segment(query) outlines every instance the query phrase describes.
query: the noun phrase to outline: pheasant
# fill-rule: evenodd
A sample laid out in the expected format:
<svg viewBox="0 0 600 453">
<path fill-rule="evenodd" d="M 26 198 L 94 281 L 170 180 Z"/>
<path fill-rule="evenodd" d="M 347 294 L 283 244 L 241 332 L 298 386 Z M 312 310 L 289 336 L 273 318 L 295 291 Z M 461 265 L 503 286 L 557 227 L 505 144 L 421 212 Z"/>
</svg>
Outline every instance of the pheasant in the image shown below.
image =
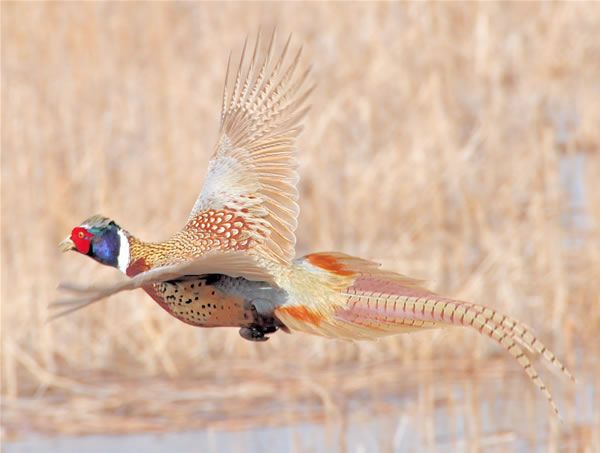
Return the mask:
<svg viewBox="0 0 600 453">
<path fill-rule="evenodd" d="M 288 57 L 289 37 L 278 57 L 274 50 L 275 32 L 265 47 L 259 32 L 250 56 L 246 39 L 235 74 L 231 70 L 231 54 L 228 61 L 223 93 L 219 136 L 203 187 L 184 227 L 165 242 L 150 243 L 140 240 L 107 217 L 93 216 L 74 228 L 60 246 L 63 251 L 74 250 L 103 264 L 117 268 L 128 277 L 110 285 L 89 287 L 63 283 L 59 288 L 70 293 L 70 297 L 54 303 L 52 307 L 63 307 L 54 317 L 70 313 L 118 292 L 141 288 L 170 314 L 184 322 L 198 327 L 238 327 L 243 338 L 254 341 L 264 341 L 275 331 L 297 331 L 334 338 L 361 340 L 448 326 L 466 326 L 494 340 L 512 355 L 558 415 L 558 410 L 549 391 L 535 369 L 527 353 L 538 355 L 572 380 L 572 375 L 547 347 L 524 324 L 489 307 L 441 296 L 421 286 L 420 281 L 383 269 L 376 262 L 336 252 L 321 252 L 295 258 L 295 232 L 299 210 L 298 202 L 295 140 L 302 128 L 301 122 L 307 111 L 306 101 L 314 86 L 306 87 L 309 69 L 299 71 L 302 47 L 292 57 Z"/>
</svg>

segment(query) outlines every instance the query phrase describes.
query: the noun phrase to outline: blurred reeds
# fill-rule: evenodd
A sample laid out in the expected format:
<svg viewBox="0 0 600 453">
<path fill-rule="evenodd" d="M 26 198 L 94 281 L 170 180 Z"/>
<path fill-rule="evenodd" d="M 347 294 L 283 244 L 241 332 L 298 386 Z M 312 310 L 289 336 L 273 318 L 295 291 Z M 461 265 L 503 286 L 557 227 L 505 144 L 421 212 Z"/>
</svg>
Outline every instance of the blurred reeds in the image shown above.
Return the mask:
<svg viewBox="0 0 600 453">
<path fill-rule="evenodd" d="M 315 395 L 334 412 L 348 386 L 377 393 L 374 383 L 387 382 L 418 400 L 441 398 L 438 381 L 489 373 L 520 372 L 493 342 L 461 329 L 394 337 L 374 343 L 354 344 L 280 333 L 263 345 L 242 341 L 235 330 L 198 330 L 172 319 L 143 293 L 121 295 L 68 318 L 45 324 L 58 281 L 95 281 L 114 277 L 113 271 L 75 254 L 61 256 L 56 245 L 76 224 L 93 213 L 103 213 L 146 240 L 164 239 L 184 224 L 201 184 L 216 135 L 222 84 L 228 52 L 263 25 L 278 24 L 282 36 L 291 31 L 313 65 L 313 79 L 319 83 L 300 143 L 301 205 L 297 253 L 332 249 L 380 260 L 386 267 L 427 280 L 435 291 L 493 306 L 530 324 L 569 366 L 598 374 L 596 337 L 600 323 L 600 8 L 592 3 L 310 4 L 164 3 L 2 3 L 2 372 L 3 424 L 9 432 L 95 432 L 186 427 L 186 412 L 175 388 L 199 388 L 194 395 L 201 401 L 228 394 L 222 405 L 223 425 L 255 400 L 294 403 Z M 146 411 L 156 415 L 156 426 L 126 424 Z M 517 383 L 528 402 L 540 400 L 524 378 Z M 585 423 L 570 430 L 570 436 L 592 436 Z M 273 423 L 293 421 L 283 408 Z"/>
</svg>

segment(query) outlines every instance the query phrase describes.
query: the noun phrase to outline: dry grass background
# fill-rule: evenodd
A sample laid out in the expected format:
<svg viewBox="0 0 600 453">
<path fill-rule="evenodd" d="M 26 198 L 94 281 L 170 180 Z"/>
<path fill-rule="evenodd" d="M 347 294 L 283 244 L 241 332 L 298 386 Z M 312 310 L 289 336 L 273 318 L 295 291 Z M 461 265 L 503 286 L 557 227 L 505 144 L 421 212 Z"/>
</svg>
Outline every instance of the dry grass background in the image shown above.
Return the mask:
<svg viewBox="0 0 600 453">
<path fill-rule="evenodd" d="M 531 422 L 532 414 L 550 421 L 553 446 L 565 441 L 583 451 L 599 439 L 598 400 L 586 402 L 595 415 L 582 421 L 572 392 L 561 398 L 567 422 L 558 427 L 511 359 L 488 340 L 461 329 L 394 337 L 375 343 L 354 344 L 280 333 L 264 345 L 242 341 L 235 330 L 200 330 L 177 322 L 142 294 L 125 294 L 47 326 L 47 307 L 60 280 L 90 281 L 113 277 L 113 272 L 77 255 L 61 256 L 56 246 L 74 225 L 93 213 L 105 213 L 145 240 L 161 240 L 183 225 L 201 184 L 217 131 L 218 110 L 227 55 L 261 24 L 294 33 L 296 43 L 303 43 L 318 85 L 300 142 L 301 204 L 298 251 L 337 250 L 381 260 L 389 268 L 429 280 L 433 289 L 487 304 L 524 320 L 577 372 L 599 378 L 597 336 L 600 320 L 600 8 L 592 3 L 452 4 L 57 3 L 2 2 L 2 385 L 4 434 L 161 430 L 316 420 L 345 422 L 345 403 L 354 395 L 366 395 L 363 412 L 414 414 L 423 441 L 436 442 L 435 409 L 454 406 L 447 420 L 465 415 L 467 441 L 475 447 L 482 434 L 478 417 L 478 379 L 518 377 L 510 388 L 497 388 L 494 397 L 516 400 L 502 415 L 507 431 L 535 435 L 541 425 Z M 388 391 L 409 396 L 404 403 L 390 403 Z M 452 398 L 451 387 L 460 382 L 466 398 Z M 519 424 L 510 420 L 526 406 L 529 417 Z M 314 411 L 294 411 L 295 404 L 314 402 Z"/>
</svg>

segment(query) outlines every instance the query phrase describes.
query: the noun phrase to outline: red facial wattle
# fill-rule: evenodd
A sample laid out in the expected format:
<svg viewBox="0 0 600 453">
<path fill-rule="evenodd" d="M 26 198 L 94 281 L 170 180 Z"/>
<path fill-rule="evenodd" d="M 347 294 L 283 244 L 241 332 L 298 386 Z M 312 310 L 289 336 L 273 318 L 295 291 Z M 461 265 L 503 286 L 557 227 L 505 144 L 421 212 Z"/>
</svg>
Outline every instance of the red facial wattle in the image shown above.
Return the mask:
<svg viewBox="0 0 600 453">
<path fill-rule="evenodd" d="M 71 235 L 71 239 L 75 245 L 76 249 L 83 254 L 87 254 L 90 249 L 91 239 L 95 236 L 83 227 L 75 227 L 72 231 Z"/>
</svg>

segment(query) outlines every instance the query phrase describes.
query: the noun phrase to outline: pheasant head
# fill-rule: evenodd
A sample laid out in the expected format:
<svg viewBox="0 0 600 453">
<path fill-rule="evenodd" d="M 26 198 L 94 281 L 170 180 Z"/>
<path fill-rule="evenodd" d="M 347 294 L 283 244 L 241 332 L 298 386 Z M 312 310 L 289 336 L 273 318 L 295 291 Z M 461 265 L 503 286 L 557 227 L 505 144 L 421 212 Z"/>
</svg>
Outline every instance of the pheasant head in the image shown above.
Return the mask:
<svg viewBox="0 0 600 453">
<path fill-rule="evenodd" d="M 59 245 L 60 249 L 64 252 L 74 250 L 80 253 L 91 257 L 102 264 L 117 268 L 125 273 L 129 263 L 130 256 L 129 245 L 129 234 L 119 226 L 112 220 L 99 215 L 95 215 L 87 219 L 78 226 L 74 227 L 71 232 Z"/>
</svg>

